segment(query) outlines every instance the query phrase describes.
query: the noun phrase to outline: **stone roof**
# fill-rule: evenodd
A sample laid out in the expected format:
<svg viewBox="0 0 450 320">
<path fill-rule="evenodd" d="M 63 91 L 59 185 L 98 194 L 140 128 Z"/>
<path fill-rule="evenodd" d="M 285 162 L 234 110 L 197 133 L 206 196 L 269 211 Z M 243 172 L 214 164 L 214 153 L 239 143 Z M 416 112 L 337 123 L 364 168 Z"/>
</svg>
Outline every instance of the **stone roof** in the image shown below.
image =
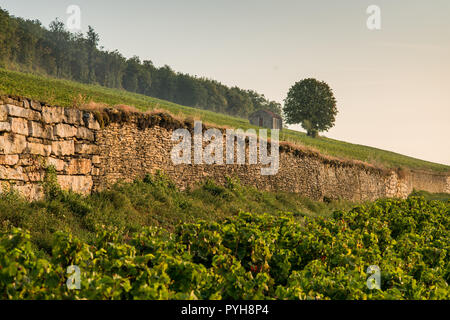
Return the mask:
<svg viewBox="0 0 450 320">
<path fill-rule="evenodd" d="M 256 111 L 251 114 L 250 113 L 250 117 L 259 113 L 263 112 L 267 114 L 273 118 L 276 118 L 282 120 L 282 117 L 279 115 L 269 110 L 263 109 L 261 109 Z"/>
</svg>

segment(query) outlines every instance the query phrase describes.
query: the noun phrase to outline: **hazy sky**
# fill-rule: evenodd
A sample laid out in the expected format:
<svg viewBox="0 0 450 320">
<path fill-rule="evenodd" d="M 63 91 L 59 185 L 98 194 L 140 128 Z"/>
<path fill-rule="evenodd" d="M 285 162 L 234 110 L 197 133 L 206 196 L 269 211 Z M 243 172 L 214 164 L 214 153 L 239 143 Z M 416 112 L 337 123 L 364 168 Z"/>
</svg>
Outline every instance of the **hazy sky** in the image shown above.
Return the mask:
<svg viewBox="0 0 450 320">
<path fill-rule="evenodd" d="M 285 0 L 199 0 L 129 1 L 42 0 L 38 1 L 20 0 L 0 0 L 0 6 L 14 15 L 41 20 L 46 27 L 56 17 L 67 20 L 66 8 L 70 5 L 80 5 L 83 31 L 91 24 L 101 36 L 101 44 L 107 49 L 117 49 L 127 57 L 134 55 L 151 60 L 158 66 L 169 64 L 174 70 L 215 79 L 227 85 L 236 85 L 245 89 L 253 89 L 276 101 L 282 102 L 293 83 L 307 77 L 313 77 L 328 82 L 333 89 L 338 102 L 339 114 L 334 128 L 323 134 L 332 138 L 389 150 L 431 161 L 450 164 L 450 0 L 340 0 L 289 1 Z M 367 7 L 373 4 L 381 7 L 382 30 L 371 31 L 366 27 Z"/>
</svg>

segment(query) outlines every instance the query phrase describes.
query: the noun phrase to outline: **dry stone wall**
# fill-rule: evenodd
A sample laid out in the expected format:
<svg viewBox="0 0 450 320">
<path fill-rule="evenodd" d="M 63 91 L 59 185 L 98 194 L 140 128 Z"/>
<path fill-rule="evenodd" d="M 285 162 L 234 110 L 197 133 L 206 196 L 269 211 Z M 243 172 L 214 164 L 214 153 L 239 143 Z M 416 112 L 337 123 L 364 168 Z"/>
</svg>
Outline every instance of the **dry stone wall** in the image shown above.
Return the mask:
<svg viewBox="0 0 450 320">
<path fill-rule="evenodd" d="M 180 188 L 192 188 L 209 178 L 224 184 L 227 177 L 238 177 L 242 184 L 254 186 L 262 190 L 281 190 L 298 193 L 317 200 L 329 199 L 370 200 L 385 197 L 405 197 L 414 189 L 435 192 L 450 192 L 450 175 L 420 171 L 389 171 L 359 163 L 333 160 L 316 153 L 280 144 L 280 165 L 278 173 L 272 176 L 261 176 L 261 165 L 197 165 L 193 164 L 173 165 L 170 153 L 176 143 L 171 140 L 173 130 L 182 127 L 192 130 L 194 125 L 189 121 L 181 122 L 163 114 L 152 115 L 137 113 L 129 113 L 112 109 L 92 112 L 69 108 L 55 107 L 22 98 L 0 97 L 0 191 L 10 188 L 16 189 L 31 200 L 42 197 L 42 182 L 46 166 L 53 165 L 57 171 L 58 181 L 63 188 L 86 194 L 104 189 L 119 181 L 130 181 L 161 171 L 173 179 Z"/>
<path fill-rule="evenodd" d="M 98 173 L 98 148 L 95 144 L 95 134 L 100 129 L 99 124 L 91 113 L 75 109 L 48 106 L 44 104 L 26 99 L 6 97 L 0 97 L 0 188 L 4 190 L 14 188 L 32 200 L 42 197 L 42 183 L 47 165 L 53 165 L 57 171 L 57 178 L 59 183 L 63 188 L 86 194 L 90 193 L 93 187 L 93 177 Z"/>
</svg>

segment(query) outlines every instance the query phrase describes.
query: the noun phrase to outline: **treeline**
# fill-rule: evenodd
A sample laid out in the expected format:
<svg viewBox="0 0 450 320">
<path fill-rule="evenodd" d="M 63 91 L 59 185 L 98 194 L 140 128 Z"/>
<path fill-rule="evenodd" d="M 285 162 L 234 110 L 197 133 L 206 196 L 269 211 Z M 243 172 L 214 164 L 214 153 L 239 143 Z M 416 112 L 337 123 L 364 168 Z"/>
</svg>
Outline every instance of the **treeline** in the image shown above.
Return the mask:
<svg viewBox="0 0 450 320">
<path fill-rule="evenodd" d="M 244 90 L 237 87 L 230 88 L 216 81 L 204 78 L 200 78 L 176 72 L 166 65 L 158 68 L 149 60 L 141 61 L 137 56 L 127 59 L 118 51 L 107 51 L 99 47 L 99 36 L 90 25 L 87 34 L 77 33 L 72 33 L 66 30 L 64 23 L 57 19 L 51 23 L 47 30 L 39 20 L 27 20 L 9 15 L 7 11 L 0 8 L 0 66 L 7 68 L 18 68 L 24 71 L 30 71 L 84 83 L 97 84 L 108 87 L 121 89 L 163 99 L 184 105 L 244 117 L 256 110 L 267 109 L 279 114 L 282 106 L 278 103 L 267 99 L 263 95 L 251 90 Z"/>
</svg>

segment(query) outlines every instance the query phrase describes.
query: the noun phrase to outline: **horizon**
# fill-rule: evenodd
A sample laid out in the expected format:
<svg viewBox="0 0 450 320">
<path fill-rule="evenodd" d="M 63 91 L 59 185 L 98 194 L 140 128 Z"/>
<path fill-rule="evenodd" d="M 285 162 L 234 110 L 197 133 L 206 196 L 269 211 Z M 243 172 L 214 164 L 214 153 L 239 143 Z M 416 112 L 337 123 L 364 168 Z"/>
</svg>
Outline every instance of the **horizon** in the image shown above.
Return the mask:
<svg viewBox="0 0 450 320">
<path fill-rule="evenodd" d="M 168 1 L 163 3 L 135 1 L 138 7 L 113 3 L 80 1 L 76 3 L 48 0 L 30 4 L 23 1 L 0 1 L 0 6 L 14 16 L 41 21 L 46 28 L 57 16 L 65 22 L 68 16 L 65 11 L 70 4 L 80 5 L 83 33 L 91 24 L 100 36 L 100 45 L 107 50 L 116 49 L 128 58 L 134 55 L 153 61 L 156 66 L 168 65 L 176 71 L 213 79 L 230 86 L 252 89 L 263 94 L 269 99 L 282 103 L 289 89 L 295 82 L 311 77 L 327 82 L 333 90 L 338 102 L 338 114 L 335 127 L 321 135 L 331 138 L 390 151 L 429 161 L 450 165 L 450 148 L 448 126 L 450 115 L 450 63 L 447 58 L 450 52 L 450 22 L 446 20 L 450 9 L 450 2 L 436 1 L 431 8 L 421 1 L 400 1 L 393 3 L 383 0 L 376 1 L 381 9 L 381 30 L 369 30 L 365 24 L 369 16 L 365 11 L 372 2 L 363 1 L 341 4 L 325 1 L 313 4 L 304 2 L 285 1 L 291 10 L 285 10 L 285 15 L 276 16 L 285 7 L 266 1 L 258 1 L 258 6 L 250 5 L 254 0 L 238 4 L 234 2 L 212 4 L 202 0 L 189 4 L 178 1 Z M 164 14 L 145 20 L 146 9 L 153 8 Z M 135 14 L 140 24 L 114 23 Z M 227 26 L 229 12 L 235 13 L 236 6 L 241 9 L 234 17 L 236 25 Z M 181 19 L 164 20 L 170 12 Z M 102 16 L 102 5 L 111 9 Z M 192 40 L 178 30 L 194 35 Z M 288 128 L 302 131 L 297 124 Z M 293 41 L 292 34 L 298 34 L 297 41 Z M 179 4 L 178 11 L 170 5 Z M 259 16 L 255 15 L 253 9 L 258 9 Z M 272 41 L 265 45 L 261 40 Z M 278 52 L 279 47 L 287 48 Z M 172 43 L 166 39 L 176 39 Z M 435 103 L 426 105 L 431 100 Z M 313 27 L 314 33 L 308 31 Z"/>
</svg>

